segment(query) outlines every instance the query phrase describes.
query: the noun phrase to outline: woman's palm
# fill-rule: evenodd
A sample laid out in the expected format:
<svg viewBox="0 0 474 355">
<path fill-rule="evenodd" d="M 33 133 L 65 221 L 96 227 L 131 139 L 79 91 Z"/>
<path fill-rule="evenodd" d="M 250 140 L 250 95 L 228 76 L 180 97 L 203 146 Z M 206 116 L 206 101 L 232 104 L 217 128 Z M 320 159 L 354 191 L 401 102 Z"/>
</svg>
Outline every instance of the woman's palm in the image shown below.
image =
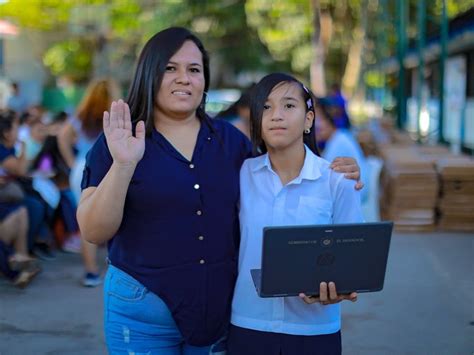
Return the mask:
<svg viewBox="0 0 474 355">
<path fill-rule="evenodd" d="M 135 131 L 135 135 L 133 137 L 131 120 L 129 108 L 127 104 L 121 100 L 112 103 L 110 112 L 104 112 L 104 133 L 106 137 L 108 147 L 114 162 L 121 164 L 136 164 L 142 159 L 145 148 L 145 129 L 143 121 L 138 122 Z"/>
</svg>

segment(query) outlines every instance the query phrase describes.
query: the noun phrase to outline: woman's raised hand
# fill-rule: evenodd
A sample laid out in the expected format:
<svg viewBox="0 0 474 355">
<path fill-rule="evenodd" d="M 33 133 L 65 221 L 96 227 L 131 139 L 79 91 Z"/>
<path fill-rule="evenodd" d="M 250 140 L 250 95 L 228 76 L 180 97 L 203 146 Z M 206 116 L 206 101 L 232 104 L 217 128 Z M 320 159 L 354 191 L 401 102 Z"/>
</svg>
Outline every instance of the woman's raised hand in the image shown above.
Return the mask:
<svg viewBox="0 0 474 355">
<path fill-rule="evenodd" d="M 103 118 L 103 128 L 109 150 L 115 163 L 126 166 L 127 165 L 134 166 L 142 159 L 145 148 L 145 126 L 143 121 L 138 122 L 135 129 L 135 136 L 133 135 L 130 111 L 128 104 L 122 100 L 112 101 L 110 113 L 105 110 Z"/>
</svg>

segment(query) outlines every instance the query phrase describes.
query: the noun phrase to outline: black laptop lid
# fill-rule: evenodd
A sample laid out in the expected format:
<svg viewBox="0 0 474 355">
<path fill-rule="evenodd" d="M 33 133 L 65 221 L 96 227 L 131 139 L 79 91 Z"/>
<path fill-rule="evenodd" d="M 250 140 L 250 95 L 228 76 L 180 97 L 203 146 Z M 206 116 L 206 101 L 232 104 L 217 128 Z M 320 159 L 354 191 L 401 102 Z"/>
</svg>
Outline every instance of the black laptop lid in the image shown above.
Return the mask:
<svg viewBox="0 0 474 355">
<path fill-rule="evenodd" d="M 262 255 L 262 270 L 260 295 L 264 297 L 279 296 L 294 296 L 302 292 L 312 295 L 318 294 L 320 282 L 335 281 L 338 293 L 363 292 L 379 291 L 383 288 L 386 266 L 393 223 L 389 222 L 373 223 L 307 226 L 269 227 L 264 228 Z"/>
</svg>

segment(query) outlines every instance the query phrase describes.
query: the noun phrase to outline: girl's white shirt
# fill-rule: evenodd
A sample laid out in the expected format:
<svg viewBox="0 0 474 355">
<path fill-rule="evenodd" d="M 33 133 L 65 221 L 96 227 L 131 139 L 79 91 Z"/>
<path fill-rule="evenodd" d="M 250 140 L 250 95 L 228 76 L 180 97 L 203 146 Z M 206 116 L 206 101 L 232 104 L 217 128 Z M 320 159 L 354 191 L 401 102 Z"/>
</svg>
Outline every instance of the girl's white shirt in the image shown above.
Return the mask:
<svg viewBox="0 0 474 355">
<path fill-rule="evenodd" d="M 327 161 L 315 155 L 306 145 L 304 164 L 299 176 L 287 184 L 283 186 L 279 177 L 272 169 L 268 154 L 246 160 L 241 168 L 240 177 L 240 222 L 241 236 L 239 260 L 239 272 L 233 299 L 231 323 L 240 327 L 262 331 L 299 335 L 309 335 L 330 334 L 339 331 L 341 326 L 340 304 L 323 306 L 318 303 L 307 305 L 298 297 L 260 298 L 257 294 L 250 273 L 250 269 L 259 269 L 261 265 L 262 231 L 265 226 L 280 226 L 322 224 L 353 223 L 363 222 L 360 198 L 360 193 L 354 189 L 355 182 L 330 169 Z M 311 272 L 311 270 L 301 270 L 301 272 Z"/>
</svg>

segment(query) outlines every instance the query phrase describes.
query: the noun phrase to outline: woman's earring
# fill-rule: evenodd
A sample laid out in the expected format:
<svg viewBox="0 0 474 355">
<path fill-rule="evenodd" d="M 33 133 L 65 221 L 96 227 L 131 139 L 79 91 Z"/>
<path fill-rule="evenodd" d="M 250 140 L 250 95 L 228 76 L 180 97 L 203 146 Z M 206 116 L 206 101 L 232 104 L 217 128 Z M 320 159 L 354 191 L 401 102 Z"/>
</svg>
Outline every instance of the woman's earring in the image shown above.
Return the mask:
<svg viewBox="0 0 474 355">
<path fill-rule="evenodd" d="M 305 129 L 304 132 L 305 134 L 309 134 L 311 132 L 309 128 Z"/>
</svg>

